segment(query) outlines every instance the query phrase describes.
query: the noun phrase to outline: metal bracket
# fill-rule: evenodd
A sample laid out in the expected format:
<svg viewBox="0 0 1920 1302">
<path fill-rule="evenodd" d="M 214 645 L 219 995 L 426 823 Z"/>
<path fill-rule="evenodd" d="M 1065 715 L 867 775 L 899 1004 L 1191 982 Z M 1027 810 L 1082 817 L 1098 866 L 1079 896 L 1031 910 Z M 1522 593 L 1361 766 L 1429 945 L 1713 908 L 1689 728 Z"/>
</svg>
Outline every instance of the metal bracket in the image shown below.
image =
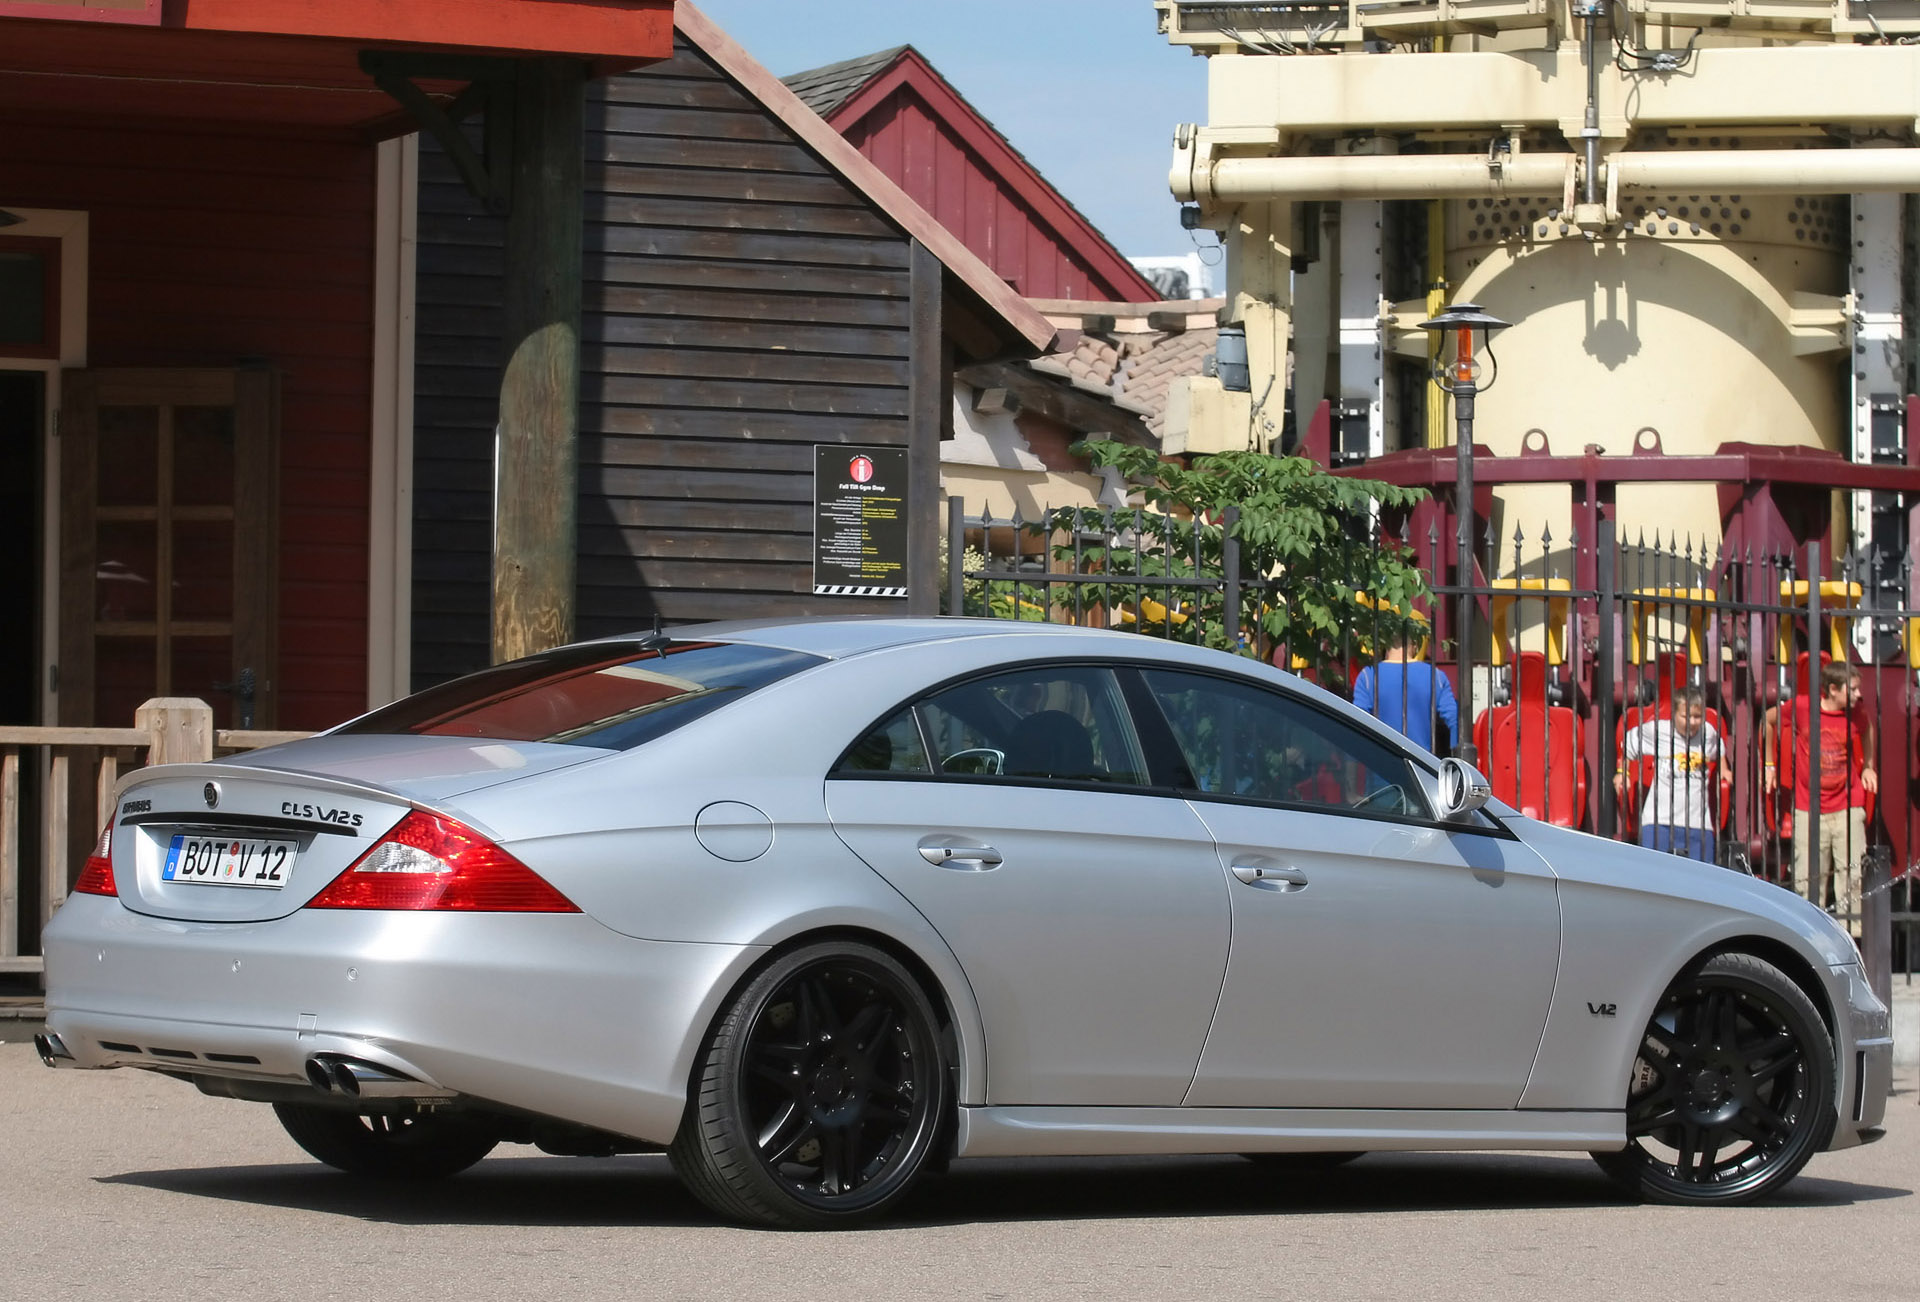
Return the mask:
<svg viewBox="0 0 1920 1302">
<path fill-rule="evenodd" d="M 366 50 L 360 53 L 359 64 L 378 87 L 402 106 L 445 151 L 466 187 L 494 215 L 505 215 L 511 207 L 511 154 L 517 63 L 512 59 Z M 416 78 L 467 82 L 465 87 L 445 108 L 416 84 Z M 462 120 L 484 109 L 482 145 L 478 150 L 460 124 Z"/>
</svg>

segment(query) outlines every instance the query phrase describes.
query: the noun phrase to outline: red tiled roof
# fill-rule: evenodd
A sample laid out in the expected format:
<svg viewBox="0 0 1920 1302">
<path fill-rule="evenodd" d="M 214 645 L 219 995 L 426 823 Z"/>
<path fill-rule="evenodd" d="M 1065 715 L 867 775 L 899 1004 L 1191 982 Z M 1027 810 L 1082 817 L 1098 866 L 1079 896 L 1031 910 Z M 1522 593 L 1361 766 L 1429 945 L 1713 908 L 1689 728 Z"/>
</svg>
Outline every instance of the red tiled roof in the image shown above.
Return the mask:
<svg viewBox="0 0 1920 1302">
<path fill-rule="evenodd" d="M 1071 350 L 1049 354 L 1027 364 L 1035 370 L 1069 380 L 1081 389 L 1105 389 L 1115 402 L 1140 413 L 1155 437 L 1163 435 L 1169 387 L 1175 378 L 1201 374 L 1204 359 L 1215 347 L 1218 329 L 1210 323 L 1222 300 L 1113 304 L 1090 301 L 1043 300 L 1033 303 L 1057 325 L 1113 324 L 1112 332 L 1090 330 L 1080 334 Z M 1147 320 L 1164 315 L 1185 317 L 1185 329 L 1170 330 L 1146 329 Z"/>
<path fill-rule="evenodd" d="M 1181 334 L 1146 337 L 1152 341 L 1134 345 L 1122 362 L 1122 393 L 1147 410 L 1146 423 L 1156 436 L 1163 436 L 1169 386 L 1175 378 L 1201 374 L 1203 358 L 1215 348 L 1217 328 L 1188 329 Z"/>
</svg>

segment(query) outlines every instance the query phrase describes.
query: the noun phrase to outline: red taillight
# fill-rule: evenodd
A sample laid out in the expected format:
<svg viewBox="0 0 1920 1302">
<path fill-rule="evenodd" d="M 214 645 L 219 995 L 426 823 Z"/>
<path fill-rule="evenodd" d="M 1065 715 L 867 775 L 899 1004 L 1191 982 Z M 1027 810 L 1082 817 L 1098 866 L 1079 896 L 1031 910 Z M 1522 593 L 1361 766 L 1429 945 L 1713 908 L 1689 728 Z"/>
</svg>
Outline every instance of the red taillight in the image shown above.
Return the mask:
<svg viewBox="0 0 1920 1302">
<path fill-rule="evenodd" d="M 579 908 L 530 869 L 477 832 L 451 819 L 415 810 L 307 904 L 309 908 L 577 913 Z"/>
<path fill-rule="evenodd" d="M 71 893 L 110 896 L 117 896 L 117 890 L 111 859 L 111 846 L 114 827 L 111 819 L 103 832 L 93 852 L 86 861 Z"/>
</svg>

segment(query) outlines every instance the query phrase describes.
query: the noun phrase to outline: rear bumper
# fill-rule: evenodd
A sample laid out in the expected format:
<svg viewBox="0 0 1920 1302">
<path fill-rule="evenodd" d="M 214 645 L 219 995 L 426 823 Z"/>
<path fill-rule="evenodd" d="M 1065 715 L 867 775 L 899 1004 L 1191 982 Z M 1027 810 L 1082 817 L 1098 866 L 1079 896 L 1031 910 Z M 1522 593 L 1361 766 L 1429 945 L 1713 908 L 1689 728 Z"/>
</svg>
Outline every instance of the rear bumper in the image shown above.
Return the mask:
<svg viewBox="0 0 1920 1302">
<path fill-rule="evenodd" d="M 546 1114 L 662 1144 L 672 1140 L 694 1054 L 723 997 L 761 951 L 753 947 L 655 942 L 623 937 L 583 915 L 450 914 L 306 910 L 269 922 L 210 924 L 176 922 L 133 913 L 113 898 L 70 898 L 46 930 L 47 1022 L 82 1069 L 134 1066 L 182 1073 L 304 1085 L 306 1059 L 322 1053 L 361 1059 L 470 1098 Z"/>
</svg>

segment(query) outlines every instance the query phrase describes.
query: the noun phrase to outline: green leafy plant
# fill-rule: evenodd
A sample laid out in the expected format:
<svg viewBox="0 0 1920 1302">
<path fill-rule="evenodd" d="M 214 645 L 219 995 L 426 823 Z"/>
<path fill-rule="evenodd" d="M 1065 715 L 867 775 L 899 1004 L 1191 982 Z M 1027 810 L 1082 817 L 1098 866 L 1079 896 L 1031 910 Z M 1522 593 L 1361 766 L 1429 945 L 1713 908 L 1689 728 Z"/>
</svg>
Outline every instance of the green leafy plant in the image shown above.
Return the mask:
<svg viewBox="0 0 1920 1302">
<path fill-rule="evenodd" d="M 961 561 L 963 609 L 960 613 L 971 616 L 1047 623 L 1050 618 L 1050 600 L 1047 585 L 981 577 L 982 572 L 997 568 L 981 550 L 970 545 L 964 548 Z M 943 536 L 940 543 L 940 587 L 942 612 L 947 614 L 948 591 L 948 544 Z"/>
<path fill-rule="evenodd" d="M 1082 571 L 1139 576 L 1143 591 L 1168 607 L 1156 621 L 1153 606 L 1143 601 L 1134 627 L 1263 657 L 1280 647 L 1322 674 L 1342 667 L 1361 647 L 1424 639 L 1426 625 L 1414 614 L 1416 603 L 1432 598 L 1428 580 L 1411 555 L 1368 526 L 1374 507 L 1401 511 L 1424 498 L 1424 491 L 1332 474 L 1307 459 L 1237 451 L 1196 458 L 1190 467 L 1164 461 L 1150 449 L 1104 440 L 1088 440 L 1072 448 L 1099 468 L 1117 469 L 1151 510 L 1115 515 L 1135 536 L 1138 546 L 1055 546 L 1056 561 L 1077 554 Z M 1152 578 L 1224 578 L 1225 512 L 1239 508 L 1233 534 L 1239 545 L 1241 644 L 1226 646 L 1223 585 L 1187 586 L 1179 590 L 1151 588 Z M 1056 513 L 1055 530 L 1073 528 L 1073 522 Z M 1089 512 L 1076 517 L 1083 529 Z"/>
</svg>

